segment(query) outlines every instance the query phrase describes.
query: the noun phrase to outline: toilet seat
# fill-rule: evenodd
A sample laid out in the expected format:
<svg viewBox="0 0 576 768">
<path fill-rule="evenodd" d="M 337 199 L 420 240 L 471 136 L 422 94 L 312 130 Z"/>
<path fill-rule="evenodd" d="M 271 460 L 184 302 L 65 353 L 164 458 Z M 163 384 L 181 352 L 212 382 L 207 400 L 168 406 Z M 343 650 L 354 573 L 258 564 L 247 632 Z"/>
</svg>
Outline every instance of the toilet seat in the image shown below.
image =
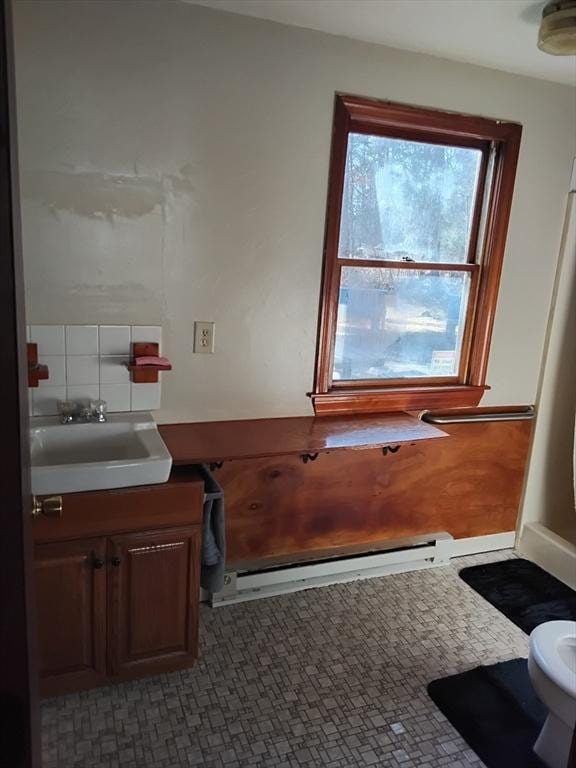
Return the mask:
<svg viewBox="0 0 576 768">
<path fill-rule="evenodd" d="M 576 700 L 576 621 L 551 621 L 540 625 L 534 629 L 530 636 L 530 654 L 535 662 L 550 680 L 570 697 Z"/>
</svg>

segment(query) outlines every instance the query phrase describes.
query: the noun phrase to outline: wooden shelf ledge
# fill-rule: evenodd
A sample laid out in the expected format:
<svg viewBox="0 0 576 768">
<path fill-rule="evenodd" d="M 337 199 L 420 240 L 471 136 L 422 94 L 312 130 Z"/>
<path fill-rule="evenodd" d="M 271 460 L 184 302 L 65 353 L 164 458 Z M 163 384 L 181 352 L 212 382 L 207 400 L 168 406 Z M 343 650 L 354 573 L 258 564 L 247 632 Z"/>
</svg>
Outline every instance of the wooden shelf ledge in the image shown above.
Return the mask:
<svg viewBox="0 0 576 768">
<path fill-rule="evenodd" d="M 340 450 L 357 450 L 399 445 L 424 440 L 448 437 L 445 432 L 404 412 L 347 416 L 297 417 L 188 423 L 161 425 L 159 429 L 176 466 L 288 455 L 313 456 L 317 453 Z"/>
</svg>

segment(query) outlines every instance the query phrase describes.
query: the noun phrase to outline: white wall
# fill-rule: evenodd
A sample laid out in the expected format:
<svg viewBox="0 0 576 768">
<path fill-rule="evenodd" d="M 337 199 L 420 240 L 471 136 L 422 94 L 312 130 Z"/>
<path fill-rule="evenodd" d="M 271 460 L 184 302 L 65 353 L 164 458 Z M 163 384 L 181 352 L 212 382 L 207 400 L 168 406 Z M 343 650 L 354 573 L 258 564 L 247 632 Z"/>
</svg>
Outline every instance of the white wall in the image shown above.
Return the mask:
<svg viewBox="0 0 576 768">
<path fill-rule="evenodd" d="M 162 323 L 166 353 L 174 363 L 174 372 L 164 376 L 162 421 L 305 414 L 311 410 L 305 394 L 312 386 L 333 100 L 335 90 L 518 121 L 525 127 L 488 379 L 493 388 L 484 403 L 517 404 L 534 402 L 576 133 L 574 90 L 564 86 L 238 16 L 214 12 L 183 3 L 159 1 L 73 2 L 16 2 L 15 22 L 25 264 L 29 323 Z M 216 321 L 217 352 L 214 356 L 192 355 L 193 319 Z"/>
<path fill-rule="evenodd" d="M 574 438 L 576 403 L 576 275 L 576 161 L 572 187 L 574 191 L 569 195 L 563 241 L 559 261 L 537 403 L 538 409 L 520 524 L 538 523 L 576 544 L 576 517 L 574 493 Z"/>
</svg>

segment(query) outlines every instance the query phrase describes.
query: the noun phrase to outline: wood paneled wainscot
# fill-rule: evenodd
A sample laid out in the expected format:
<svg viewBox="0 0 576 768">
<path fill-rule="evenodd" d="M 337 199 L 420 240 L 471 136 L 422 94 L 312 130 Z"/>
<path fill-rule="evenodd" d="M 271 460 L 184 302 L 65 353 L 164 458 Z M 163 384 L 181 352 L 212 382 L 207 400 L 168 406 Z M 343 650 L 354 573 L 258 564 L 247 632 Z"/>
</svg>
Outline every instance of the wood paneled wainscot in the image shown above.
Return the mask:
<svg viewBox="0 0 576 768">
<path fill-rule="evenodd" d="M 61 518 L 41 518 L 34 521 L 37 606 L 41 684 L 42 694 L 51 695 L 190 666 L 197 655 L 200 548 L 204 482 L 195 469 L 175 471 L 167 484 L 118 490 L 63 495 L 63 514 Z"/>
<path fill-rule="evenodd" d="M 273 564 L 337 555 L 339 550 L 369 551 L 406 538 L 444 531 L 459 539 L 515 530 L 532 427 L 528 416 L 519 420 L 499 420 L 505 410 L 513 413 L 524 409 L 479 409 L 472 409 L 485 420 L 472 423 L 426 424 L 407 414 L 346 417 L 322 417 L 312 421 L 283 419 L 162 427 L 163 436 L 175 459 L 225 460 L 222 467 L 215 469 L 215 477 L 224 489 L 226 501 L 228 566 L 233 569 L 261 569 Z M 346 438 L 317 440 L 316 435 L 332 435 L 333 429 L 343 432 L 347 423 L 350 429 Z M 313 461 L 303 461 L 312 445 L 318 454 Z M 287 422 L 286 437 L 280 428 Z M 426 430 L 438 426 L 443 432 Z M 468 411 L 456 411 L 462 418 Z"/>
</svg>

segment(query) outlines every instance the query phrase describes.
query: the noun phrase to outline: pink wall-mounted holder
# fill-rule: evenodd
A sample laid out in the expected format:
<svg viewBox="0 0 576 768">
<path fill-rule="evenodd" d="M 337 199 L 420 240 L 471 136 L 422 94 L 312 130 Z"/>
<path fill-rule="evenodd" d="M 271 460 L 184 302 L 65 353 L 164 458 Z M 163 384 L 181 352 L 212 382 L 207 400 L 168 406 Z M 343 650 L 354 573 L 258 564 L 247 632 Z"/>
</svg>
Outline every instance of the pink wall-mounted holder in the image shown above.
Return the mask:
<svg viewBox="0 0 576 768">
<path fill-rule="evenodd" d="M 38 351 L 37 344 L 33 343 L 27 343 L 28 382 L 28 388 L 38 388 L 40 380 L 49 380 L 49 371 L 48 366 L 38 363 Z"/>
<path fill-rule="evenodd" d="M 132 383 L 157 383 L 159 372 L 172 370 L 172 365 L 168 359 L 159 356 L 159 344 L 150 342 L 137 342 L 133 344 L 132 352 L 133 354 L 133 362 L 128 366 L 131 376 Z"/>
</svg>

